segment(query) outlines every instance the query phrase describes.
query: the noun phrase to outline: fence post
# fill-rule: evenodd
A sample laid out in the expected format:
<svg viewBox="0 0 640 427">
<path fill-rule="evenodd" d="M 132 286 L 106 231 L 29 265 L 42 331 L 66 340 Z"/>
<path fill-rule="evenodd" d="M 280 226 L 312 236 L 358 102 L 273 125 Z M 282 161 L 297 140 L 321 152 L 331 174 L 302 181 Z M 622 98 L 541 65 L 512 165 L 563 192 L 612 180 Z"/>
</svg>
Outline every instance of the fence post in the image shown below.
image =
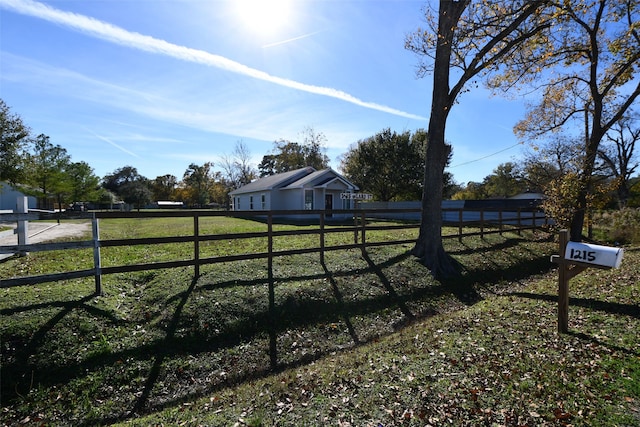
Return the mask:
<svg viewBox="0 0 640 427">
<path fill-rule="evenodd" d="M 325 211 L 321 211 L 323 212 L 320 212 L 320 224 L 319 222 L 320 230 L 320 261 L 323 266 L 325 263 L 325 255 L 324 251 L 325 245 L 325 236 L 324 232 L 325 222 Z"/>
<path fill-rule="evenodd" d="M 499 211 L 499 226 L 500 236 L 504 235 L 503 234 L 503 212 L 501 208 Z"/>
<path fill-rule="evenodd" d="M 481 208 L 480 211 L 480 231 L 481 239 L 484 239 L 484 208 Z"/>
<path fill-rule="evenodd" d="M 518 230 L 517 232 L 520 237 L 521 234 L 521 226 L 522 228 L 521 219 L 521 208 L 518 208 L 517 215 L 517 226 Z"/>
<path fill-rule="evenodd" d="M 18 245 L 29 245 L 28 230 L 28 220 L 18 220 L 17 225 Z M 26 215 L 28 212 L 28 197 L 25 196 L 17 199 L 17 203 L 16 207 L 17 212 Z M 29 253 L 25 251 L 21 251 L 17 253 L 20 256 L 25 256 Z"/>
<path fill-rule="evenodd" d="M 568 285 L 569 279 L 567 273 L 567 268 L 566 264 L 562 263 L 559 265 L 558 286 L 558 333 L 568 333 L 568 318 L 569 296 L 569 290 Z M 569 242 L 569 232 L 566 230 L 561 230 L 559 234 L 559 255 L 563 260 L 568 240 Z"/>
<path fill-rule="evenodd" d="M 458 210 L 458 239 L 460 243 L 462 242 L 462 238 L 463 218 L 463 210 L 462 208 Z"/>
<path fill-rule="evenodd" d="M 94 266 L 95 288 L 95 294 L 98 296 L 103 295 L 103 292 L 101 278 L 101 263 L 99 231 L 99 227 L 98 218 L 96 218 L 95 213 L 93 213 L 92 220 L 92 228 L 93 248 Z"/>
<path fill-rule="evenodd" d="M 272 212 L 270 211 L 267 218 L 268 232 L 268 278 L 269 324 L 269 334 L 270 338 L 269 349 L 271 369 L 277 369 L 277 343 L 276 330 L 275 307 L 275 288 L 273 272 L 273 219 Z"/>
<path fill-rule="evenodd" d="M 361 221 L 362 225 L 361 234 L 361 241 L 362 251 L 364 252 L 366 249 L 366 221 L 365 212 L 361 212 Z"/>
<path fill-rule="evenodd" d="M 358 243 L 358 215 L 355 211 L 353 216 L 354 222 L 354 244 L 357 245 Z"/>
<path fill-rule="evenodd" d="M 200 260 L 199 247 L 200 249 L 199 242 L 199 216 L 197 212 L 194 212 L 193 220 L 194 222 L 194 275 L 197 279 L 200 275 Z"/>
</svg>

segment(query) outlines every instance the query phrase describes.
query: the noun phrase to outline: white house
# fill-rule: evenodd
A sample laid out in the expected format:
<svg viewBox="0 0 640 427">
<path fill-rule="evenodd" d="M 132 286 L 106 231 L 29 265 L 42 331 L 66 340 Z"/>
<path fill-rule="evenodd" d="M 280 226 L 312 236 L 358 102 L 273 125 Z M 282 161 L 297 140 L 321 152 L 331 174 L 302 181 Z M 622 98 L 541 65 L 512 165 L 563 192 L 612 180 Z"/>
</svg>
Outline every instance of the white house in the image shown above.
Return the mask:
<svg viewBox="0 0 640 427">
<path fill-rule="evenodd" d="M 256 180 L 231 192 L 232 204 L 232 210 L 237 211 L 294 210 L 353 209 L 354 202 L 349 198 L 342 196 L 343 193 L 353 193 L 357 191 L 358 187 L 330 168 L 318 171 L 311 166 L 265 177 Z"/>
<path fill-rule="evenodd" d="M 12 211 L 16 210 L 18 198 L 22 199 L 26 195 L 21 192 L 15 189 L 9 184 L 4 182 L 0 182 L 0 211 Z M 28 196 L 28 209 L 37 209 L 37 199 L 32 196 Z"/>
</svg>

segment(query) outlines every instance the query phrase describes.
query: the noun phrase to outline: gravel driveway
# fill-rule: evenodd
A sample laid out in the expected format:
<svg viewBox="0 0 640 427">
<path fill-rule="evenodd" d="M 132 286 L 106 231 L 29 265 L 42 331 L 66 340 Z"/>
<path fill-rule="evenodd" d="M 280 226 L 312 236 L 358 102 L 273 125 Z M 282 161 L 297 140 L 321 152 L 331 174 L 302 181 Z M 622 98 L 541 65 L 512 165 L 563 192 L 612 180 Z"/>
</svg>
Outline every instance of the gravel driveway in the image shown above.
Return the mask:
<svg viewBox="0 0 640 427">
<path fill-rule="evenodd" d="M 61 224 L 48 222 L 29 222 L 28 227 L 28 243 L 38 243 L 73 236 L 80 236 L 91 230 L 91 223 L 68 223 L 62 222 Z M 15 228 L 12 230 L 0 232 L 0 246 L 18 245 L 17 234 L 13 234 L 17 225 L 16 223 L 4 223 L 3 225 Z M 13 256 L 12 254 L 0 254 L 0 260 Z M 86 238 L 90 239 L 90 235 Z"/>
</svg>

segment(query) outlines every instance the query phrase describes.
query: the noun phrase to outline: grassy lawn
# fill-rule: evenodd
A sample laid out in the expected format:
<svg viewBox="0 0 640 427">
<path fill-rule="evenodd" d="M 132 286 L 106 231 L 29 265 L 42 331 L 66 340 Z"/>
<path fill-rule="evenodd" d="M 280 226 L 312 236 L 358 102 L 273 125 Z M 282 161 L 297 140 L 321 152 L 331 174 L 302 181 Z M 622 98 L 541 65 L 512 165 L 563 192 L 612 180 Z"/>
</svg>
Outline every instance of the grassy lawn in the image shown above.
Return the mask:
<svg viewBox="0 0 640 427">
<path fill-rule="evenodd" d="M 266 259 L 204 266 L 196 281 L 192 269 L 174 269 L 103 277 L 104 296 L 92 297 L 93 280 L 78 280 L 0 290 L 2 348 L 1 423 L 9 425 L 89 425 L 121 423 L 136 425 L 350 425 L 355 426 L 436 425 L 576 425 L 631 426 L 640 424 L 640 251 L 628 248 L 621 270 L 589 270 L 571 281 L 570 334 L 556 335 L 556 275 L 548 258 L 558 247 L 545 233 L 528 233 L 444 241 L 448 251 L 466 267 L 463 276 L 455 281 L 437 282 L 408 253 L 410 245 L 328 252 L 323 266 L 317 254 L 279 258 L 274 261 L 275 313 L 269 317 Z M 91 251 L 59 251 L 8 260 L 0 264 L 2 277 L 91 267 Z M 151 219 L 147 220 L 101 220 L 101 238 L 116 238 L 190 234 L 190 219 Z M 190 248 L 179 245 L 157 247 L 103 248 L 104 265 L 187 258 Z M 202 251 L 209 255 L 264 251 L 264 242 L 259 239 L 207 242 Z M 208 217 L 200 226 L 205 232 L 263 231 L 266 225 L 248 221 Z M 276 239 L 276 250 L 317 245 L 316 237 L 302 235 Z M 395 238 L 411 238 L 415 230 L 393 231 Z M 347 233 L 331 235 L 336 243 L 354 238 Z M 371 240 L 385 239 L 384 232 L 366 234 Z"/>
</svg>

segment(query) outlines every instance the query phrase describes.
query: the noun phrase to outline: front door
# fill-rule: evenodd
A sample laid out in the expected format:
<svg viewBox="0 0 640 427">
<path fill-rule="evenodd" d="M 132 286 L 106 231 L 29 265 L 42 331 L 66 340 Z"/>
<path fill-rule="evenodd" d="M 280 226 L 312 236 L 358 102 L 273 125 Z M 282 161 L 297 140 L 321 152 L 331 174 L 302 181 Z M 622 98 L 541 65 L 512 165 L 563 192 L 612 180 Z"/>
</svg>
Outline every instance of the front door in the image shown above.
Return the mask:
<svg viewBox="0 0 640 427">
<path fill-rule="evenodd" d="M 333 208 L 333 195 L 331 194 L 325 194 L 325 210 L 327 211 L 331 211 Z M 331 217 L 332 216 L 330 212 L 327 212 L 326 215 L 327 217 Z"/>
</svg>

